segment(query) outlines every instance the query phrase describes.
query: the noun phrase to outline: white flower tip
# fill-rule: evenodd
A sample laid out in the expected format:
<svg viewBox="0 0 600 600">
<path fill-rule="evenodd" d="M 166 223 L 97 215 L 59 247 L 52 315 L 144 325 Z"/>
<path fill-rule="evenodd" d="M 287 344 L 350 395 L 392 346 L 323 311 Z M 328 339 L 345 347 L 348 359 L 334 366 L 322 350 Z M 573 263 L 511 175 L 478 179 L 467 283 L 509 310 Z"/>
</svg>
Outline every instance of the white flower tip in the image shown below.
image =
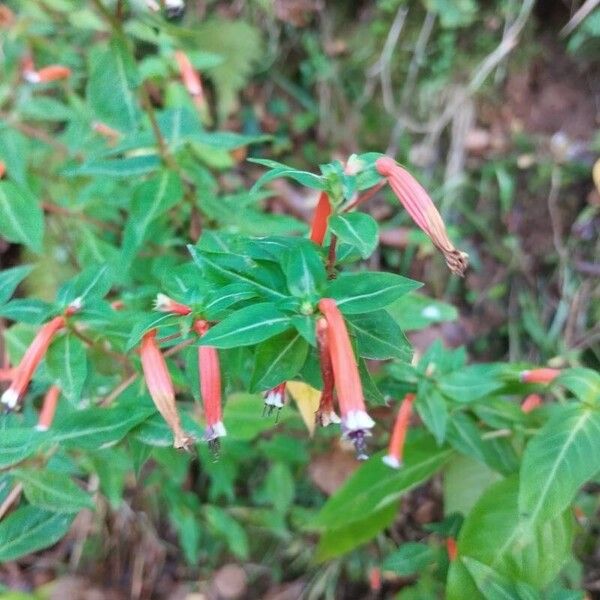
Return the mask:
<svg viewBox="0 0 600 600">
<path fill-rule="evenodd" d="M 76 298 L 68 305 L 68 309 L 73 313 L 77 312 L 82 309 L 83 303 L 83 299 L 81 296 Z"/>
<path fill-rule="evenodd" d="M 282 393 L 278 391 L 270 390 L 265 397 L 265 403 L 267 406 L 271 406 L 278 409 L 283 408 L 284 404 L 284 399 Z"/>
<path fill-rule="evenodd" d="M 383 463 L 390 467 L 394 469 L 399 469 L 402 465 L 402 464 L 398 458 L 394 456 L 390 455 L 387 455 L 382 458 Z"/>
<path fill-rule="evenodd" d="M 222 421 L 219 421 L 211 426 L 207 426 L 204 433 L 203 440 L 209 442 L 216 439 L 221 437 L 225 437 L 227 434 L 226 430 Z"/>
<path fill-rule="evenodd" d="M 175 434 L 173 446 L 176 449 L 180 449 L 189 450 L 192 445 L 193 445 L 194 441 L 192 437 L 182 432 L 178 434 Z"/>
<path fill-rule="evenodd" d="M 47 425 L 41 424 L 39 424 L 35 426 L 35 430 L 39 432 L 43 432 L 48 431 L 49 427 Z"/>
<path fill-rule="evenodd" d="M 365 411 L 359 410 L 350 411 L 344 415 L 341 421 L 345 429 L 349 432 L 370 429 L 376 424 L 374 422 L 371 418 Z"/>
<path fill-rule="evenodd" d="M 326 427 L 331 424 L 339 424 L 341 421 L 340 417 L 333 410 L 328 412 L 319 412 L 318 417 L 321 426 Z"/>
<path fill-rule="evenodd" d="M 9 388 L 1 395 L 0 402 L 5 405 L 10 409 L 14 409 L 17 405 L 18 400 L 19 396 L 18 392 L 11 388 Z"/>
<path fill-rule="evenodd" d="M 38 83 L 40 82 L 40 78 L 39 74 L 35 71 L 31 71 L 29 70 L 23 72 L 23 78 L 29 83 Z"/>
<path fill-rule="evenodd" d="M 154 301 L 154 309 L 160 312 L 168 312 L 172 303 L 172 299 L 166 295 L 162 293 L 158 293 Z"/>
<path fill-rule="evenodd" d="M 519 378 L 521 382 L 525 382 L 528 376 L 529 372 L 529 370 L 523 370 L 525 371 L 521 371 L 519 375 Z"/>
</svg>

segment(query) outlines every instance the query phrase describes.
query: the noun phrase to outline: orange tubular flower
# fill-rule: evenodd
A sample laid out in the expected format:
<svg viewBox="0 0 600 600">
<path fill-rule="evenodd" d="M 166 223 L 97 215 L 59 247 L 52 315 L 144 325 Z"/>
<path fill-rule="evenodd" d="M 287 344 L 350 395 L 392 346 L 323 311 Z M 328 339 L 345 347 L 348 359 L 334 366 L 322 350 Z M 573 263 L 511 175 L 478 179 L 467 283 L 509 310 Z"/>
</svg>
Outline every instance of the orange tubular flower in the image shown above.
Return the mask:
<svg viewBox="0 0 600 600">
<path fill-rule="evenodd" d="M 318 306 L 327 323 L 327 337 L 341 416 L 342 428 L 345 436 L 352 439 L 357 449 L 359 459 L 366 459 L 364 437 L 369 434 L 368 430 L 374 426 L 374 422 L 367 413 L 364 401 L 361 382 L 355 358 L 346 326 L 342 315 L 333 299 L 321 299 Z"/>
<path fill-rule="evenodd" d="M 531 412 L 542 404 L 542 398 L 537 394 L 531 394 L 526 397 L 521 405 L 522 412 L 527 414 Z"/>
<path fill-rule="evenodd" d="M 164 294 L 158 293 L 154 302 L 154 309 L 161 312 L 177 314 L 183 316 L 189 315 L 192 309 L 188 306 L 177 302 Z"/>
<path fill-rule="evenodd" d="M 331 214 L 331 206 L 329 198 L 326 192 L 321 192 L 317 205 L 315 209 L 311 226 L 310 239 L 318 245 L 322 245 L 327 231 L 328 220 Z"/>
<path fill-rule="evenodd" d="M 156 342 L 156 330 L 154 329 L 143 335 L 140 351 L 142 366 L 147 387 L 156 407 L 171 429 L 174 436 L 174 447 L 187 449 L 192 442 L 191 438 L 182 431 L 180 417 L 176 408 L 174 387 L 164 358 Z"/>
<path fill-rule="evenodd" d="M 559 369 L 547 368 L 539 368 L 537 369 L 527 370 L 521 372 L 520 377 L 522 382 L 527 383 L 547 384 L 552 382 L 555 378 L 559 376 L 561 371 Z"/>
<path fill-rule="evenodd" d="M 450 561 L 456 560 L 458 553 L 457 543 L 455 537 L 449 537 L 446 541 L 446 545 L 448 556 Z"/>
<path fill-rule="evenodd" d="M 340 423 L 340 417 L 335 413 L 333 404 L 334 384 L 334 376 L 328 340 L 328 325 L 325 318 L 320 318 L 317 322 L 317 343 L 319 351 L 320 366 L 323 384 L 319 407 L 316 413 L 316 422 L 324 427 L 332 423 Z"/>
<path fill-rule="evenodd" d="M 204 440 L 213 446 L 218 447 L 218 438 L 226 436 L 226 430 L 222 421 L 222 393 L 220 363 L 218 352 L 216 348 L 208 346 L 199 346 L 198 351 L 198 365 L 200 376 L 201 395 L 204 406 L 206 425 Z M 208 323 L 203 320 L 197 320 L 194 325 L 195 331 L 202 337 L 208 330 Z"/>
<path fill-rule="evenodd" d="M 4 176 L 6 172 L 6 166 L 4 162 L 2 161 L 0 161 L 0 178 L 1 180 Z"/>
<path fill-rule="evenodd" d="M 72 72 L 70 68 L 62 65 L 51 65 L 35 71 L 26 70 L 23 75 L 27 81 L 31 83 L 45 83 L 68 79 L 71 75 Z"/>
<path fill-rule="evenodd" d="M 468 255 L 457 250 L 448 237 L 444 223 L 433 202 L 425 190 L 411 174 L 389 157 L 381 157 L 376 162 L 376 168 L 380 175 L 386 178 L 394 193 L 415 222 L 430 238 L 434 244 L 444 255 L 447 265 L 453 273 L 463 276 L 468 264 Z"/>
<path fill-rule="evenodd" d="M 175 57 L 180 73 L 182 81 L 188 92 L 192 97 L 197 106 L 200 107 L 204 104 L 204 96 L 202 84 L 200 77 L 194 68 L 187 54 L 181 51 L 175 51 Z"/>
<path fill-rule="evenodd" d="M 53 421 L 60 394 L 60 387 L 54 385 L 49 388 L 45 396 L 36 428 L 39 431 L 47 431 L 50 427 Z"/>
<path fill-rule="evenodd" d="M 121 133 L 104 123 L 96 121 L 92 125 L 92 129 L 97 133 L 102 136 L 111 143 L 114 143 L 120 139 Z"/>
<path fill-rule="evenodd" d="M 412 406 L 415 398 L 414 394 L 410 393 L 405 395 L 400 407 L 394 426 L 389 446 L 388 453 L 383 459 L 384 463 L 393 468 L 398 469 L 402 464 L 404 444 L 412 412 Z"/>
<path fill-rule="evenodd" d="M 26 351 L 20 363 L 14 370 L 14 377 L 10 386 L 2 395 L 0 399 L 1 403 L 12 409 L 16 407 L 20 399 L 24 394 L 39 364 L 45 355 L 55 334 L 65 326 L 66 321 L 64 316 L 57 316 L 47 323 L 43 325 Z"/>
</svg>

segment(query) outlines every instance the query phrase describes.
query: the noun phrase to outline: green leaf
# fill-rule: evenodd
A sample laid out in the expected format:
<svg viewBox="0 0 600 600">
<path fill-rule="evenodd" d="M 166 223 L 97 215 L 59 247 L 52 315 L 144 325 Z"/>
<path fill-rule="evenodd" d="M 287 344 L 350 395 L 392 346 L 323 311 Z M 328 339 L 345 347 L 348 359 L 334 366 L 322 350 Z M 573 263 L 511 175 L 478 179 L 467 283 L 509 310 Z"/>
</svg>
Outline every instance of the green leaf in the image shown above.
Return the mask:
<svg viewBox="0 0 600 600">
<path fill-rule="evenodd" d="M 458 514 L 467 515 L 484 492 L 494 483 L 502 478 L 499 474 L 477 460 L 461 454 L 457 454 L 449 462 L 443 473 L 443 494 L 444 512 L 448 515 Z M 458 533 L 453 533 L 455 538 Z"/>
<path fill-rule="evenodd" d="M 448 423 L 447 430 L 447 440 L 455 449 L 467 456 L 474 458 L 479 461 L 504 474 L 512 473 L 513 465 L 498 461 L 496 449 L 494 443 L 498 440 L 483 440 L 480 433 L 482 433 L 472 418 L 467 414 L 460 412 L 455 412 L 452 416 Z M 504 449 L 508 459 L 512 455 L 508 453 L 512 452 L 508 447 Z"/>
<path fill-rule="evenodd" d="M 148 446 L 167 448 L 172 448 L 173 444 L 173 433 L 166 422 L 159 413 L 155 413 L 144 421 L 131 432 L 134 439 Z M 202 439 L 204 432 L 202 428 L 190 415 L 188 412 L 181 411 L 181 422 L 183 430 L 191 437 L 195 439 Z M 197 352 L 196 354 L 196 370 L 197 368 Z"/>
<path fill-rule="evenodd" d="M 78 448 L 95 450 L 116 443 L 121 439 L 133 428 L 154 413 L 156 409 L 152 406 L 137 404 L 131 405 L 120 405 L 106 409 L 96 408 L 90 408 L 73 412 L 62 417 L 58 415 L 49 434 L 52 441 L 60 444 L 68 448 Z"/>
<path fill-rule="evenodd" d="M 356 336 L 359 356 L 375 360 L 383 360 L 395 358 L 408 362 L 412 359 L 412 350 L 410 344 L 401 329 L 385 310 L 380 310 L 369 313 L 358 315 L 351 315 L 347 320 L 352 333 Z"/>
<path fill-rule="evenodd" d="M 387 307 L 388 311 L 394 319 L 404 331 L 420 330 L 438 323 L 457 320 L 458 316 L 458 312 L 455 307 L 449 304 L 429 298 L 419 293 L 412 292 L 399 299 Z"/>
<path fill-rule="evenodd" d="M 251 379 L 250 390 L 267 390 L 283 382 L 293 378 L 300 370 L 305 362 L 308 350 L 308 344 L 296 330 L 289 330 L 261 343 L 257 346 L 254 362 L 254 368 Z"/>
<path fill-rule="evenodd" d="M 23 265 L 21 266 L 5 269 L 0 274 L 0 304 L 3 304 L 8 301 L 21 281 L 27 277 L 30 274 L 34 267 L 31 265 Z"/>
<path fill-rule="evenodd" d="M 493 364 L 476 364 L 468 366 L 447 374 L 440 378 L 439 385 L 441 392 L 456 402 L 464 403 L 473 402 L 482 398 L 500 389 L 504 384 L 497 376 L 501 368 L 500 365 Z"/>
<path fill-rule="evenodd" d="M 215 254 L 202 253 L 194 246 L 188 244 L 188 249 L 195 263 L 203 272 L 207 271 L 215 274 L 232 284 L 235 283 L 247 284 L 253 287 L 257 292 L 270 298 L 280 299 L 286 297 L 284 294 L 269 286 L 248 276 L 249 266 L 248 264 L 241 265 L 234 267 L 229 263 L 222 260 L 221 255 Z"/>
<path fill-rule="evenodd" d="M 562 371 L 554 383 L 562 386 L 566 388 L 571 392 L 581 401 L 596 405 L 600 403 L 600 374 L 592 369 L 584 368 L 573 368 Z"/>
<path fill-rule="evenodd" d="M 0 158 L 5 163 L 7 172 L 12 180 L 23 186 L 27 186 L 27 174 L 28 160 L 31 155 L 30 150 L 30 142 L 24 135 L 13 129 L 6 128 L 0 130 Z M 39 144 L 38 139 L 35 144 Z"/>
<path fill-rule="evenodd" d="M 369 515 L 397 502 L 405 493 L 430 477 L 442 467 L 452 454 L 450 450 L 437 448 L 433 439 L 422 432 L 413 431 L 408 437 L 405 448 L 405 464 L 400 470 L 392 469 L 383 463 L 381 453 L 374 456 L 359 468 L 336 494 L 329 499 L 318 515 L 314 524 L 318 528 L 336 529 L 355 521 L 364 519 Z"/>
<path fill-rule="evenodd" d="M 90 266 L 61 286 L 57 294 L 57 302 L 62 305 L 65 306 L 77 299 L 81 300 L 84 306 L 94 301 L 102 299 L 111 289 L 113 281 L 113 276 L 112 269 L 105 264 L 100 266 L 96 265 Z"/>
<path fill-rule="evenodd" d="M 295 495 L 295 482 L 289 468 L 284 464 L 280 462 L 276 462 L 269 470 L 265 479 L 264 486 L 264 492 L 267 500 L 278 513 L 285 513 L 293 503 Z"/>
<path fill-rule="evenodd" d="M 247 135 L 229 131 L 200 131 L 190 136 L 190 139 L 206 145 L 227 150 L 231 150 L 252 144 L 263 143 L 272 139 L 271 135 Z"/>
<path fill-rule="evenodd" d="M 122 159 L 102 160 L 98 160 L 87 162 L 79 166 L 69 168 L 64 170 L 63 174 L 68 177 L 81 176 L 95 176 L 118 177 L 127 178 L 147 174 L 157 169 L 160 164 L 160 158 L 155 154 L 145 154 L 147 155 L 134 156 Z"/>
<path fill-rule="evenodd" d="M 134 94 L 134 90 L 138 83 L 135 62 L 128 50 L 125 41 L 115 37 L 111 42 L 109 49 L 90 53 L 90 74 L 86 91 L 88 101 L 97 118 L 112 127 L 125 132 L 135 130 L 139 119 L 139 108 Z"/>
<path fill-rule="evenodd" d="M 252 187 L 250 191 L 251 194 L 255 194 L 259 189 L 267 183 L 273 180 L 283 178 L 289 178 L 307 187 L 319 190 L 325 189 L 325 184 L 322 178 L 310 172 L 289 168 L 276 168 L 266 173 L 258 179 Z"/>
<path fill-rule="evenodd" d="M 353 212 L 354 213 L 339 214 L 329 219 L 328 227 L 337 236 L 340 241 L 347 243 L 356 247 L 363 258 L 368 258 L 376 248 L 378 243 L 378 224 L 371 216 L 365 213 Z"/>
<path fill-rule="evenodd" d="M 386 571 L 392 571 L 397 575 L 403 577 L 407 577 L 420 572 L 435 561 L 435 553 L 431 547 L 424 543 L 408 542 L 401 545 L 398 549 L 387 556 L 383 562 L 382 569 Z"/>
<path fill-rule="evenodd" d="M 46 320 L 52 308 L 48 303 L 34 298 L 18 298 L 12 300 L 0 307 L 0 316 L 11 320 L 31 324 L 39 324 Z"/>
<path fill-rule="evenodd" d="M 70 108 L 61 102 L 49 97 L 42 96 L 28 98 L 26 102 L 20 107 L 22 116 L 27 120 L 67 121 L 73 116 Z"/>
<path fill-rule="evenodd" d="M 26 506 L 18 509 L 5 518 L 0 524 L 0 561 L 6 561 L 13 560 L 23 556 L 53 545 L 66 534 L 73 520 L 74 515 L 61 513 L 52 513 L 33 506 Z"/>
<path fill-rule="evenodd" d="M 134 192 L 130 213 L 124 232 L 122 256 L 126 264 L 129 264 L 147 237 L 148 228 L 153 221 L 178 203 L 183 195 L 183 187 L 179 176 L 169 171 L 163 171 L 162 173 L 138 185 Z"/>
<path fill-rule="evenodd" d="M 240 524 L 224 510 L 214 505 L 205 505 L 204 510 L 208 525 L 212 530 L 224 538 L 230 551 L 239 559 L 244 560 L 248 558 L 249 552 L 249 544 L 246 532 Z"/>
<path fill-rule="evenodd" d="M 77 486 L 68 476 L 63 473 L 47 470 L 17 469 L 12 472 L 16 479 L 22 483 L 25 496 L 30 503 L 40 508 L 56 512 L 71 513 L 76 513 L 85 508 L 94 509 L 94 503 L 90 495 Z"/>
<path fill-rule="evenodd" d="M 219 348 L 231 348 L 250 345 L 263 341 L 291 327 L 290 317 L 282 313 L 271 303 L 259 303 L 240 309 L 210 329 L 201 339 L 201 345 L 213 346 Z"/>
<path fill-rule="evenodd" d="M 51 344 L 46 356 L 46 365 L 50 375 L 59 386 L 64 396 L 73 404 L 78 404 L 81 398 L 81 394 L 88 372 L 88 365 L 86 348 L 81 340 L 71 333 L 67 333 L 56 340 Z"/>
<path fill-rule="evenodd" d="M 203 304 L 202 309 L 203 314 L 205 314 L 207 318 L 211 320 L 222 311 L 242 301 L 256 297 L 256 289 L 248 284 L 244 283 L 234 283 L 214 291 Z"/>
<path fill-rule="evenodd" d="M 521 599 L 523 597 L 516 593 L 515 588 L 509 580 L 499 574 L 488 566 L 474 559 L 467 557 L 463 557 L 462 560 L 478 589 L 486 600 L 513 600 L 517 598 Z"/>
<path fill-rule="evenodd" d="M 465 27 L 472 23 L 477 14 L 478 6 L 475 0 L 425 0 L 426 9 L 439 17 L 442 28 L 452 29 L 456 28 Z"/>
<path fill-rule="evenodd" d="M 569 506 L 581 486 L 598 472 L 598 464 L 594 457 L 600 456 L 600 412 L 579 404 L 572 404 L 556 407 L 554 414 L 529 443 L 524 452 L 521 468 L 521 484 L 519 498 L 519 508 L 533 523 L 544 522 L 557 516 Z"/>
<path fill-rule="evenodd" d="M 310 242 L 306 241 L 305 243 L 300 243 L 286 254 L 284 260 L 284 270 L 286 277 L 288 290 L 292 295 L 302 298 L 310 298 L 315 296 L 325 285 L 327 281 L 327 275 L 321 258 L 314 245 Z"/>
<path fill-rule="evenodd" d="M 138 345 L 145 333 L 160 326 L 161 327 L 172 326 L 176 325 L 181 318 L 179 315 L 174 315 L 170 313 L 152 313 L 146 314 L 139 320 L 136 320 L 131 327 L 131 331 L 126 346 L 126 350 L 129 351 L 133 348 Z"/>
<path fill-rule="evenodd" d="M 415 406 L 417 411 L 423 423 L 436 439 L 439 446 L 444 442 L 446 435 L 446 430 L 448 419 L 448 410 L 446 405 L 446 401 L 438 391 L 430 386 L 426 386 L 422 390 L 420 385 Z"/>
<path fill-rule="evenodd" d="M 344 274 L 331 282 L 325 291 L 324 296 L 333 298 L 342 312 L 346 314 L 356 314 L 372 312 L 384 308 L 402 296 L 423 285 L 415 281 L 390 273 L 363 272 Z"/>
<path fill-rule="evenodd" d="M 452 562 L 448 576 L 447 593 L 448 600 L 462 600 L 466 598 L 478 600 L 484 597 L 478 590 L 462 561 L 464 557 L 475 559 L 512 581 L 522 581 L 536 588 L 542 588 L 549 584 L 558 574 L 570 555 L 573 536 L 573 518 L 568 512 L 531 527 L 519 518 L 518 499 L 519 479 L 515 476 L 500 481 L 489 487 L 470 512 L 461 529 L 458 539 L 458 560 Z"/>
<path fill-rule="evenodd" d="M 27 428 L 17 428 L 13 429 L 4 429 L 0 437 L 0 468 L 2 469 L 21 462 L 41 449 L 48 442 L 48 434 L 45 432 L 40 432 Z"/>
<path fill-rule="evenodd" d="M 392 523 L 397 512 L 397 507 L 395 502 L 369 515 L 365 518 L 339 528 L 325 530 L 321 536 L 316 551 L 315 561 L 324 562 L 347 553 L 372 539 Z"/>
<path fill-rule="evenodd" d="M 220 64 L 216 64 L 207 74 L 214 82 L 217 92 L 219 119 L 223 120 L 236 106 L 236 95 L 246 84 L 252 71 L 254 64 L 258 62 L 263 52 L 261 34 L 257 28 L 242 20 L 232 20 L 221 18 L 212 18 L 195 25 L 193 43 L 194 49 L 217 54 L 224 59 Z"/>
<path fill-rule="evenodd" d="M 44 233 L 44 224 L 43 213 L 36 198 L 29 193 L 9 181 L 0 181 L 0 235 L 9 241 L 26 245 L 33 251 L 37 253 L 41 253 Z"/>
<path fill-rule="evenodd" d="M 239 440 L 250 441 L 257 437 L 262 432 L 273 428 L 276 424 L 273 420 L 264 418 L 263 413 L 263 408 L 264 402 L 261 396 L 257 394 L 245 394 L 239 393 L 229 396 L 224 408 L 224 423 L 226 423 L 228 438 Z M 293 416 L 289 411 L 283 410 L 280 415 L 278 421 L 282 423 Z"/>
</svg>

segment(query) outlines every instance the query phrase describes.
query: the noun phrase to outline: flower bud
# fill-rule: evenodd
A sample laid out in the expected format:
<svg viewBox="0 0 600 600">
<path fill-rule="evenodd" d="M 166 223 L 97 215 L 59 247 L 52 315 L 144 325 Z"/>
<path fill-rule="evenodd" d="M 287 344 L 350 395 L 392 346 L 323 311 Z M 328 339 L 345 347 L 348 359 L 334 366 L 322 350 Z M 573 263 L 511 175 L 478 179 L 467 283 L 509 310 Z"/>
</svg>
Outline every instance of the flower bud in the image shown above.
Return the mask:
<svg viewBox="0 0 600 600">
<path fill-rule="evenodd" d="M 453 273 L 463 276 L 468 264 L 468 255 L 457 250 L 452 243 L 447 234 L 444 222 L 430 197 L 425 190 L 411 174 L 389 157 L 382 157 L 376 161 L 376 168 L 380 175 L 386 178 L 394 193 L 415 222 L 430 238 L 434 244 L 444 255 L 447 265 Z"/>
<path fill-rule="evenodd" d="M 174 438 L 174 447 L 188 449 L 193 440 L 182 430 L 179 414 L 176 407 L 174 387 L 164 358 L 156 342 L 156 332 L 154 328 L 143 336 L 140 348 L 140 354 L 145 381 L 151 397 L 158 410 L 173 432 Z"/>
</svg>

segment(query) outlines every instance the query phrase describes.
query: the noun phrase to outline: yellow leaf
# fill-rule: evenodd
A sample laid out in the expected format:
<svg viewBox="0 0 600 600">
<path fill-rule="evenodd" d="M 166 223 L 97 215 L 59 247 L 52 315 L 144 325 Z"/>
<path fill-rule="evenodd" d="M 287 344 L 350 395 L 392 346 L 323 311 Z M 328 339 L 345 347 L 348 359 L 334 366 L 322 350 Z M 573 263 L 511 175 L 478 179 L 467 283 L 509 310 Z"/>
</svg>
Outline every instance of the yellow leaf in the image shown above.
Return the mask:
<svg viewBox="0 0 600 600">
<path fill-rule="evenodd" d="M 295 381 L 287 381 L 287 389 L 291 396 L 297 404 L 300 413 L 311 436 L 313 435 L 315 428 L 315 414 L 317 411 L 320 403 L 321 391 L 314 388 L 306 383 Z"/>
<path fill-rule="evenodd" d="M 598 192 L 599 194 L 600 192 L 600 159 L 598 159 L 595 163 L 592 170 L 593 179 Z"/>
</svg>

